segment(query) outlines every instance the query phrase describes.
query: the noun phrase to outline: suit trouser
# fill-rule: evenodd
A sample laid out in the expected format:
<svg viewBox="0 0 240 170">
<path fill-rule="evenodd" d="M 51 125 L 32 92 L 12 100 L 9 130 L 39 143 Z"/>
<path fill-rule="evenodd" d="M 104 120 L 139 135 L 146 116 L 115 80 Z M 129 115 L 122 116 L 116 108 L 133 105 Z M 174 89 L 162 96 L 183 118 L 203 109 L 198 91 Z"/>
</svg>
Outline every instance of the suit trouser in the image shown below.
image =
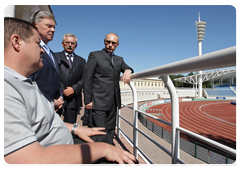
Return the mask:
<svg viewBox="0 0 240 170">
<path fill-rule="evenodd" d="M 80 108 L 70 108 L 67 104 L 64 109 L 63 107 L 64 122 L 71 123 L 71 124 L 76 123 L 77 116 L 78 112 L 79 114 Z"/>
<path fill-rule="evenodd" d="M 96 142 L 103 142 L 108 143 L 112 145 L 113 145 L 113 139 L 115 132 L 116 120 L 117 110 L 117 106 L 115 101 L 111 109 L 108 111 L 92 110 L 93 120 L 93 127 L 105 127 L 105 129 L 104 131 L 108 134 L 104 135 L 94 136 L 92 139 Z"/>
</svg>

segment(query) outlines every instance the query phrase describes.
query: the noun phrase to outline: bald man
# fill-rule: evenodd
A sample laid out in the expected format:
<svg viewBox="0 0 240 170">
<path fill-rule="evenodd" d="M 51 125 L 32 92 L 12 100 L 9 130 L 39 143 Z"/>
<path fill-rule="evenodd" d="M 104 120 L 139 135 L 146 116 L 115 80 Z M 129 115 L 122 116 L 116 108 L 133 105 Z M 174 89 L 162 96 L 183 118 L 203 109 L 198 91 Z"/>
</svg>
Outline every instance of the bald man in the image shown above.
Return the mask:
<svg viewBox="0 0 240 170">
<path fill-rule="evenodd" d="M 130 77 L 133 72 L 133 69 L 127 65 L 124 61 L 122 57 L 115 55 L 114 52 L 119 45 L 119 37 L 114 33 L 110 33 L 105 36 L 104 42 L 105 48 L 100 51 L 91 52 L 88 59 L 85 72 L 83 89 L 84 93 L 84 101 L 86 109 L 92 109 L 93 121 L 93 127 L 105 127 L 105 132 L 108 134 L 104 136 L 96 136 L 93 140 L 100 142 L 105 142 L 113 145 L 113 140 L 115 129 L 116 122 L 117 108 L 121 109 L 121 102 L 119 82 L 120 78 L 120 72 L 124 73 L 121 79 L 125 84 L 130 82 Z"/>
</svg>

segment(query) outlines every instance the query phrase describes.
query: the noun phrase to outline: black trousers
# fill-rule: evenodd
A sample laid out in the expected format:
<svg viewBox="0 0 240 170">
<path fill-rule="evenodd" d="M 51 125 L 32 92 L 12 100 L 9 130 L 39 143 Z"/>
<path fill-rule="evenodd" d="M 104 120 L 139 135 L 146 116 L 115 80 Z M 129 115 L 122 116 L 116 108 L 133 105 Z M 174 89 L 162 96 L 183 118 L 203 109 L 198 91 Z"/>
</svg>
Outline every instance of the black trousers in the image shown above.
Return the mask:
<svg viewBox="0 0 240 170">
<path fill-rule="evenodd" d="M 62 121 L 73 124 L 76 123 L 77 115 L 79 112 L 81 108 L 71 108 L 67 105 L 62 109 L 62 113 L 64 116 L 64 120 Z"/>
<path fill-rule="evenodd" d="M 104 135 L 94 136 L 92 139 L 96 142 L 104 142 L 113 145 L 113 139 L 115 132 L 116 120 L 117 110 L 117 106 L 115 101 L 112 107 L 109 111 L 93 110 L 92 109 L 93 123 L 93 127 L 105 127 L 105 129 L 104 131 L 108 134 Z"/>
</svg>

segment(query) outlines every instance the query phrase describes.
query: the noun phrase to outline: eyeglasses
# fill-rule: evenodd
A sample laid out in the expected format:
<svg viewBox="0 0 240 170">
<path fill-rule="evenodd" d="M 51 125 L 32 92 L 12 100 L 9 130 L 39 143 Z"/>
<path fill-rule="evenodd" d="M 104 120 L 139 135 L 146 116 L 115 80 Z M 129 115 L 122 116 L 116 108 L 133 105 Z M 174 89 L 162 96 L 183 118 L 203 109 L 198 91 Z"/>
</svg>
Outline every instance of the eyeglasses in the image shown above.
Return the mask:
<svg viewBox="0 0 240 170">
<path fill-rule="evenodd" d="M 106 40 L 104 41 L 108 44 L 111 44 L 112 42 L 112 45 L 117 45 L 117 42 Z"/>
<path fill-rule="evenodd" d="M 70 44 L 71 43 L 73 45 L 77 44 L 74 42 L 65 41 L 66 44 Z"/>
</svg>

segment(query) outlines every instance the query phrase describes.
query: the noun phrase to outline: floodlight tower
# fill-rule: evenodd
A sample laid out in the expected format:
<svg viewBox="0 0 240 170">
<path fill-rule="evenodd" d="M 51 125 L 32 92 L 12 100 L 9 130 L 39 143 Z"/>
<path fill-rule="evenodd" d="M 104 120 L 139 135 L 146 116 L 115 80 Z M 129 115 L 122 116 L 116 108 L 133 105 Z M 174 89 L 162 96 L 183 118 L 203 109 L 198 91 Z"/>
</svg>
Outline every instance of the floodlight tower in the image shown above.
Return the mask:
<svg viewBox="0 0 240 170">
<path fill-rule="evenodd" d="M 196 21 L 197 32 L 198 48 L 198 54 L 199 56 L 202 55 L 202 42 L 204 39 L 205 30 L 206 26 L 206 21 L 201 21 L 200 18 L 200 11 L 199 14 L 199 19 L 200 20 Z M 199 98 L 202 97 L 202 71 L 199 71 L 200 76 L 199 79 L 199 94 L 198 96 Z"/>
</svg>

